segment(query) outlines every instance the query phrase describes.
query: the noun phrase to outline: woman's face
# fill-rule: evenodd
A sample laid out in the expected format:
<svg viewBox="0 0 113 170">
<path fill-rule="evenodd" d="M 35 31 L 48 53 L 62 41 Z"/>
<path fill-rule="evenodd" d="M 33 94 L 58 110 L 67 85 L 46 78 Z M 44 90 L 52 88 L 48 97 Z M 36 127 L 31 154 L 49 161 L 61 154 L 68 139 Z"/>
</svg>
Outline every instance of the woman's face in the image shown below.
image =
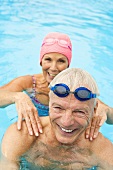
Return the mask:
<svg viewBox="0 0 113 170">
<path fill-rule="evenodd" d="M 43 74 L 47 82 L 49 83 L 53 80 L 55 76 L 68 67 L 68 59 L 63 55 L 59 53 L 47 53 L 49 54 L 45 54 L 42 60 L 42 64 L 41 62 Z"/>
</svg>

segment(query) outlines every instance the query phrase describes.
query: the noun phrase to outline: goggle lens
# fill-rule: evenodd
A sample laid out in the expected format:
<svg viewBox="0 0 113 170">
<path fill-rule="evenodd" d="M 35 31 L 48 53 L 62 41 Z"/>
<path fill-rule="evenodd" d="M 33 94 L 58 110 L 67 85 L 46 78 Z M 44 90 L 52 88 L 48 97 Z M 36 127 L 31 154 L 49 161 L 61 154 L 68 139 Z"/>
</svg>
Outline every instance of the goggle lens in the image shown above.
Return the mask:
<svg viewBox="0 0 113 170">
<path fill-rule="evenodd" d="M 83 90 L 79 90 L 78 92 L 77 90 L 77 95 L 81 98 L 85 98 L 89 96 L 89 91 Z"/>
<path fill-rule="evenodd" d="M 62 94 L 62 95 L 66 93 L 66 89 L 65 88 L 61 86 L 57 86 L 57 88 L 55 88 L 56 93 L 61 94 Z"/>
</svg>

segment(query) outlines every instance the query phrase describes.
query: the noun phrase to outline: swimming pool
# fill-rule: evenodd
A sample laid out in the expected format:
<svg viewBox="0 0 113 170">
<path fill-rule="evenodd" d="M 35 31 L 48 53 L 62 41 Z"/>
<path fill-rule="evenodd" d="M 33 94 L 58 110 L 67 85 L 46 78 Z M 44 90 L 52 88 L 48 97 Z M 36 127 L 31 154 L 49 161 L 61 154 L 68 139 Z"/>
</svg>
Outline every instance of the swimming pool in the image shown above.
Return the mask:
<svg viewBox="0 0 113 170">
<path fill-rule="evenodd" d="M 42 71 L 38 60 L 40 48 L 41 43 L 44 36 L 49 32 L 57 31 L 67 33 L 71 37 L 73 45 L 73 57 L 71 67 L 79 67 L 84 69 L 88 71 L 93 75 L 97 82 L 100 90 L 100 99 L 108 105 L 113 106 L 113 83 L 112 79 L 113 73 L 113 35 L 112 37 L 113 31 L 113 2 L 109 0 L 101 1 L 103 0 L 98 1 L 92 0 L 89 2 L 88 0 L 84 1 L 80 0 L 72 1 L 74 0 L 67 1 L 61 0 L 54 1 L 50 0 L 46 1 L 34 0 L 30 1 L 24 0 L 16 1 L 18 0 L 0 0 L 0 56 L 0 86 L 8 82 L 14 78 L 21 75 L 38 73 Z M 10 119 L 16 114 L 15 106 L 10 106 L 5 109 L 0 109 L 0 141 L 2 137 L 4 132 L 10 123 Z M 113 126 L 105 124 L 101 129 L 105 136 L 109 138 L 113 143 Z"/>
</svg>

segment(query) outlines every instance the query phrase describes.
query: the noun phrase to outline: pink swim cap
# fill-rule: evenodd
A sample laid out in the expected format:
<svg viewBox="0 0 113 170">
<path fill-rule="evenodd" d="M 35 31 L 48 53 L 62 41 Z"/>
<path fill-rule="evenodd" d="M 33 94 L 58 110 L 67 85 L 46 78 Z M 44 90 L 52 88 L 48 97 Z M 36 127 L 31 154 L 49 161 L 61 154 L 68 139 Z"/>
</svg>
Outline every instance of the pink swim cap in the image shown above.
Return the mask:
<svg viewBox="0 0 113 170">
<path fill-rule="evenodd" d="M 42 59 L 45 54 L 54 52 L 59 53 L 65 55 L 66 58 L 67 56 L 69 66 L 71 61 L 72 55 L 72 46 L 71 41 L 68 35 L 62 33 L 56 32 L 50 32 L 52 33 L 47 34 L 43 41 L 41 48 L 40 55 L 40 65 L 42 61 Z"/>
</svg>

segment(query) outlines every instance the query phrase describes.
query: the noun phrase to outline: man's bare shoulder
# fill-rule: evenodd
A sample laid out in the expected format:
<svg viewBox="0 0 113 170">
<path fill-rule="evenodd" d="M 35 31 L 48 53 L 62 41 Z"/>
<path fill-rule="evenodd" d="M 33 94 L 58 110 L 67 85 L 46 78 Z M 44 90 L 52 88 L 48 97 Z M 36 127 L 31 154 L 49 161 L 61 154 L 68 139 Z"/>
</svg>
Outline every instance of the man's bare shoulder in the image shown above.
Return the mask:
<svg viewBox="0 0 113 170">
<path fill-rule="evenodd" d="M 9 126 L 9 127 L 5 133 L 3 137 L 1 146 L 2 154 L 9 159 L 12 160 L 19 157 L 20 156 L 29 149 L 29 148 L 36 139 L 35 135 L 31 136 L 29 134 L 27 129 L 26 124 L 24 121 L 22 124 L 22 129 L 19 131 L 17 128 L 17 127 L 16 123 L 13 124 Z"/>
<path fill-rule="evenodd" d="M 108 167 L 106 166 L 111 166 L 113 169 L 113 144 L 110 140 L 103 136 L 103 134 L 99 133 L 98 137 L 91 143 L 90 148 L 94 154 L 95 155 L 97 156 L 98 163 L 101 164 L 104 168 L 104 166 Z"/>
<path fill-rule="evenodd" d="M 39 137 L 37 137 L 34 135 L 30 136 L 26 125 L 25 121 L 22 122 L 22 127 L 20 131 L 17 128 L 17 124 L 15 123 L 9 126 L 4 135 L 2 141 L 2 152 L 5 156 L 6 155 L 11 158 L 11 152 L 12 154 L 14 153 L 15 155 L 12 155 L 12 157 L 15 156 L 13 157 L 18 157 L 20 156 L 28 150 L 35 141 L 39 139 Z M 44 128 L 46 128 L 50 122 L 49 121 L 49 117 L 42 117 L 41 120 L 43 127 Z"/>
<path fill-rule="evenodd" d="M 91 147 L 95 149 L 96 148 L 98 147 L 99 151 L 101 148 L 106 148 L 113 147 L 113 146 L 112 142 L 101 133 L 99 131 L 98 137 L 92 142 Z"/>
</svg>

